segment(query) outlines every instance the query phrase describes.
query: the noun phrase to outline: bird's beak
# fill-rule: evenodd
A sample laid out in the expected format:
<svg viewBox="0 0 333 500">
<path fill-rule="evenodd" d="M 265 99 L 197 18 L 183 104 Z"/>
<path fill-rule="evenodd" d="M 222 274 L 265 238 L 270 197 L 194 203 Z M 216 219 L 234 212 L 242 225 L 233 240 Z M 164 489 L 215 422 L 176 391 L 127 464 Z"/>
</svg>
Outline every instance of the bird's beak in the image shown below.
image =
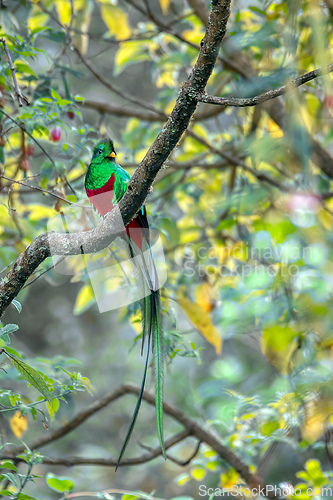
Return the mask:
<svg viewBox="0 0 333 500">
<path fill-rule="evenodd" d="M 116 153 L 115 152 L 111 152 L 111 154 L 107 156 L 110 158 L 115 158 L 116 157 Z"/>
</svg>

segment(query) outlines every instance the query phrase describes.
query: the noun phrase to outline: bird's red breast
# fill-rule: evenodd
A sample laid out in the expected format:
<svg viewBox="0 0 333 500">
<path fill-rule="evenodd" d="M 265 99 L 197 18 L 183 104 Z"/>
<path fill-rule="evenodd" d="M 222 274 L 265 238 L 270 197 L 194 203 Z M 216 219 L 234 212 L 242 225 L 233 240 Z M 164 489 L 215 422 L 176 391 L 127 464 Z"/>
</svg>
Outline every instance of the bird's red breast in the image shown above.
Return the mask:
<svg viewBox="0 0 333 500">
<path fill-rule="evenodd" d="M 97 189 L 86 189 L 87 195 L 91 202 L 101 215 L 104 216 L 114 208 L 114 205 L 112 201 L 114 196 L 114 190 L 115 176 L 116 175 L 112 174 L 109 180 L 101 187 Z"/>
<path fill-rule="evenodd" d="M 101 215 L 104 216 L 114 208 L 114 205 L 112 201 L 114 196 L 114 188 L 115 176 L 116 175 L 112 174 L 109 180 L 101 187 L 97 189 L 86 189 L 87 195 L 91 202 Z M 141 227 L 139 223 L 135 217 L 129 223 L 126 228 L 126 232 L 129 238 L 142 250 L 142 232 Z"/>
</svg>

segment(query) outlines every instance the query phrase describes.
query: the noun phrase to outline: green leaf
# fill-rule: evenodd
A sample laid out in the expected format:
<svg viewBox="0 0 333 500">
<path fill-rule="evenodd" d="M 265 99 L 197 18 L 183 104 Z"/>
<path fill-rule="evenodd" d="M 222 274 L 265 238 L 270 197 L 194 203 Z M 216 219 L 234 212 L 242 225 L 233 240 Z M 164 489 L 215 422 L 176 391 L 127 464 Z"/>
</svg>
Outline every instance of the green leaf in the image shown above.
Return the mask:
<svg viewBox="0 0 333 500">
<path fill-rule="evenodd" d="M 235 225 L 237 224 L 237 220 L 231 219 L 227 219 L 229 220 L 224 220 L 220 221 L 216 230 L 217 232 L 222 230 L 225 229 L 229 229 Z"/>
<path fill-rule="evenodd" d="M 37 27 L 31 30 L 31 35 L 33 35 L 37 33 L 39 33 L 45 30 L 47 30 L 51 31 L 51 28 L 47 27 Z"/>
<path fill-rule="evenodd" d="M 15 356 L 20 359 L 21 357 L 19 353 L 14 349 L 10 347 L 6 347 L 6 354 L 11 354 Z"/>
<path fill-rule="evenodd" d="M 17 468 L 12 462 L 7 461 L 3 462 L 0 466 L 2 468 L 4 468 L 17 472 L 18 469 Z"/>
<path fill-rule="evenodd" d="M 13 333 L 13 332 L 18 330 L 19 329 L 18 325 L 14 324 L 8 324 L 1 328 L 0 329 L 0 335 Z"/>
<path fill-rule="evenodd" d="M 12 363 L 19 372 L 24 378 L 26 380 L 34 387 L 49 401 L 51 400 L 51 394 L 48 387 L 45 382 L 43 377 L 40 372 L 33 368 L 22 360 L 11 354 L 9 354 L 8 350 L 4 350 L 5 354 L 10 358 Z"/>
<path fill-rule="evenodd" d="M 36 114 L 35 112 L 29 113 L 30 112 L 25 112 L 18 116 L 19 119 L 27 119 L 31 118 Z"/>
<path fill-rule="evenodd" d="M 32 75 L 37 78 L 37 76 L 30 66 L 25 63 L 17 62 L 19 63 L 15 63 L 16 71 L 21 72 L 19 73 L 24 73 Z"/>
<path fill-rule="evenodd" d="M 20 312 L 21 314 L 22 309 L 22 305 L 21 304 L 18 300 L 14 299 L 12 301 L 12 305 L 15 307 L 19 314 Z"/>
<path fill-rule="evenodd" d="M 249 10 L 250 10 L 259 14 L 265 17 L 266 17 L 266 12 L 263 10 L 255 6 L 249 6 Z"/>
<path fill-rule="evenodd" d="M 54 418 L 55 414 L 59 408 L 59 406 L 60 404 L 58 399 L 57 398 L 53 398 L 50 402 L 47 402 L 47 407 L 52 421 Z"/>
<path fill-rule="evenodd" d="M 48 473 L 46 477 L 46 481 L 49 487 L 54 490 L 62 493 L 71 491 L 72 490 L 74 485 L 72 480 L 70 478 L 62 477 L 58 477 L 52 474 L 53 473 Z"/>
<path fill-rule="evenodd" d="M 53 89 L 51 89 L 51 96 L 58 102 L 62 100 L 61 96 Z"/>
<path fill-rule="evenodd" d="M 268 436 L 272 434 L 281 427 L 277 421 L 271 421 L 273 422 L 268 422 L 262 425 L 262 433 L 264 436 Z"/>
<path fill-rule="evenodd" d="M 4 479 L 5 478 L 9 480 L 15 487 L 18 487 L 18 482 L 16 476 L 12 473 L 6 473 L 2 475 Z"/>
<path fill-rule="evenodd" d="M 130 41 L 128 42 L 120 43 L 119 48 L 116 55 L 115 62 L 115 74 L 118 75 L 124 70 L 126 66 L 146 60 L 151 60 L 147 50 L 147 41 Z"/>
</svg>

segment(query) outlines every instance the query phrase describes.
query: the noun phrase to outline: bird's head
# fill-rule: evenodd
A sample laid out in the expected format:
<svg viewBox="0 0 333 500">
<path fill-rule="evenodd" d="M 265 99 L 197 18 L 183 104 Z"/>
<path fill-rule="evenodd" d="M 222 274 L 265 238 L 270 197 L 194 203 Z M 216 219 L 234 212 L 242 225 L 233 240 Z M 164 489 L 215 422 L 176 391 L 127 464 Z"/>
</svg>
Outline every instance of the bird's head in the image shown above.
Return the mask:
<svg viewBox="0 0 333 500">
<path fill-rule="evenodd" d="M 109 159 L 114 160 L 116 156 L 116 151 L 115 153 L 113 142 L 111 139 L 107 139 L 100 142 L 95 146 L 92 159 L 95 160 L 102 160 L 106 158 L 111 158 Z"/>
</svg>

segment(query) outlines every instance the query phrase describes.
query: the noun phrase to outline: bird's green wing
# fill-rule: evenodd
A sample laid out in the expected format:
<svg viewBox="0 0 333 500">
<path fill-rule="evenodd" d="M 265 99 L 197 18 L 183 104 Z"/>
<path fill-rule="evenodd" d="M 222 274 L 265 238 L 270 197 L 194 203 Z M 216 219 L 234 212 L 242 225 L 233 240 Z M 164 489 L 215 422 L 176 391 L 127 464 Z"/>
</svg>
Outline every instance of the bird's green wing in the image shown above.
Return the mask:
<svg viewBox="0 0 333 500">
<path fill-rule="evenodd" d="M 126 191 L 131 176 L 120 166 L 118 164 L 116 170 L 114 174 L 115 175 L 114 192 L 114 197 L 112 201 L 115 204 L 119 202 L 124 195 Z"/>
</svg>

